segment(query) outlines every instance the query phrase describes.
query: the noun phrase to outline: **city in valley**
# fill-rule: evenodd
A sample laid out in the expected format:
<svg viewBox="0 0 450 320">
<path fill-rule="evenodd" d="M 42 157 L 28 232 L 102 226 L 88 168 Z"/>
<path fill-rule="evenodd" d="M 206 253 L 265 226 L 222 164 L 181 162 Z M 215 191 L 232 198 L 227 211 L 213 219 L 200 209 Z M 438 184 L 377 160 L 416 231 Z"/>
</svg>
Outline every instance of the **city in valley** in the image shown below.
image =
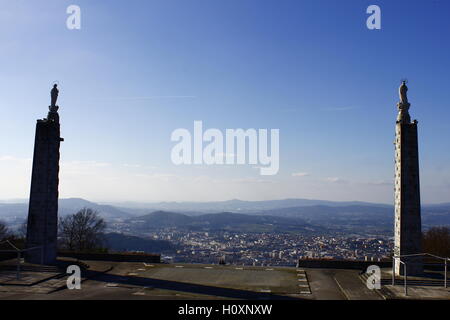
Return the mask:
<svg viewBox="0 0 450 320">
<path fill-rule="evenodd" d="M 342 235 L 305 236 L 293 234 L 274 233 L 240 233 L 219 231 L 203 232 L 186 232 L 170 229 L 162 229 L 156 232 L 147 235 L 153 239 L 166 240 L 174 244 L 176 251 L 169 251 L 161 258 L 168 262 L 216 264 L 222 261 L 228 264 L 262 266 L 294 266 L 301 258 L 344 259 L 352 259 L 376 261 L 389 259 L 393 246 L 392 238 L 380 236 L 376 237 L 366 237 L 358 236 L 350 237 Z"/>
<path fill-rule="evenodd" d="M 222 202 L 196 203 L 177 203 L 127 204 L 100 204 L 82 199 L 60 199 L 59 208 L 61 217 L 67 217 L 83 208 L 91 208 L 103 218 L 106 224 L 102 246 L 109 252 L 161 253 L 161 260 L 165 262 L 181 263 L 228 264 L 252 266 L 295 266 L 299 259 L 323 259 L 328 260 L 391 261 L 394 239 L 392 230 L 394 210 L 392 206 L 383 204 L 323 201 L 319 200 L 293 199 L 270 201 L 246 201 L 234 200 Z M 27 204 L 24 200 L 22 203 L 0 203 L 0 212 L 11 229 L 19 233 L 25 221 Z M 424 205 L 423 210 L 424 230 L 434 226 L 450 224 L 450 219 L 447 214 L 450 204 Z"/>
</svg>

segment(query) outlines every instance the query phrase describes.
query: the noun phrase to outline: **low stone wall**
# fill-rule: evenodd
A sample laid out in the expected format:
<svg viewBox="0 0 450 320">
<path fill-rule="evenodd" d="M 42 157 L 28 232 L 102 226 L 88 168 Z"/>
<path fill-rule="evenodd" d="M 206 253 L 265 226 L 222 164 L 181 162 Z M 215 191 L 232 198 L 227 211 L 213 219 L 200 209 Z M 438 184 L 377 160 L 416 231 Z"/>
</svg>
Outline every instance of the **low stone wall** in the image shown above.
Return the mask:
<svg viewBox="0 0 450 320">
<path fill-rule="evenodd" d="M 73 252 L 59 251 L 58 254 L 59 257 L 67 257 L 74 258 L 80 260 L 106 261 L 129 262 L 138 262 L 157 263 L 161 263 L 160 254 L 137 254 L 115 253 L 81 253 Z"/>
<path fill-rule="evenodd" d="M 372 265 L 376 265 L 381 268 L 385 268 L 392 267 L 392 262 L 388 261 L 374 261 L 352 260 L 338 260 L 316 259 L 301 259 L 298 261 L 299 267 L 312 268 L 319 268 L 342 269 L 351 269 L 366 270 L 368 266 Z"/>
<path fill-rule="evenodd" d="M 0 252 L 0 261 L 3 261 L 12 259 L 17 258 L 17 253 L 11 252 Z"/>
</svg>

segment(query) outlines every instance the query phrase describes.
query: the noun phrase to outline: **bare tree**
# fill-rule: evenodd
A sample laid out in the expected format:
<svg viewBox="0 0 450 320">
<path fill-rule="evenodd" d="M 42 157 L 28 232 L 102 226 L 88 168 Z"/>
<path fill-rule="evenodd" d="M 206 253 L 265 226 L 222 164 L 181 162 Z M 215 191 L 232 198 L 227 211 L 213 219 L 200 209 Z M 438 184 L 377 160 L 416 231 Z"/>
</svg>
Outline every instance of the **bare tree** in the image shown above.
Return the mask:
<svg viewBox="0 0 450 320">
<path fill-rule="evenodd" d="M 27 235 L 27 220 L 25 220 L 20 226 L 17 231 L 16 233 L 18 238 L 21 239 L 25 239 Z"/>
<path fill-rule="evenodd" d="M 423 251 L 429 253 L 444 257 L 450 257 L 450 228 L 446 227 L 433 227 L 423 234 Z"/>
<path fill-rule="evenodd" d="M 6 224 L 0 221 L 0 241 L 5 240 L 5 239 L 10 237 L 11 234 L 10 233 L 9 229 L 6 225 Z"/>
<path fill-rule="evenodd" d="M 99 216 L 98 212 L 88 208 L 85 208 L 72 215 L 60 218 L 59 225 L 59 233 L 60 247 L 67 250 L 82 252 L 93 251 L 103 249 L 103 234 L 106 224 L 103 219 Z"/>
</svg>

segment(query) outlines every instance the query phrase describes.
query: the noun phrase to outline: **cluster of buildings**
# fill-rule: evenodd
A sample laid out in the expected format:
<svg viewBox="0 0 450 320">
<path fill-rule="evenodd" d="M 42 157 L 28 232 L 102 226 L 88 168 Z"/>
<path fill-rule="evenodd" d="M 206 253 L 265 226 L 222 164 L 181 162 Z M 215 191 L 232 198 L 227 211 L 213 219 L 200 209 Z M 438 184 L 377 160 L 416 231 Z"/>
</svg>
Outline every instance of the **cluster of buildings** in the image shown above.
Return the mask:
<svg viewBox="0 0 450 320">
<path fill-rule="evenodd" d="M 240 233 L 219 231 L 199 232 L 192 231 L 188 232 L 175 229 L 161 229 L 149 235 L 154 239 L 171 241 L 176 247 L 176 252 L 163 254 L 163 259 L 169 262 L 175 262 L 215 264 L 224 259 L 226 264 L 265 266 L 291 266 L 296 264 L 299 259 L 344 259 L 367 260 L 375 261 L 389 259 L 393 246 L 393 241 L 387 237 L 368 238 L 337 236 L 307 236 L 299 234 L 281 233 Z"/>
</svg>

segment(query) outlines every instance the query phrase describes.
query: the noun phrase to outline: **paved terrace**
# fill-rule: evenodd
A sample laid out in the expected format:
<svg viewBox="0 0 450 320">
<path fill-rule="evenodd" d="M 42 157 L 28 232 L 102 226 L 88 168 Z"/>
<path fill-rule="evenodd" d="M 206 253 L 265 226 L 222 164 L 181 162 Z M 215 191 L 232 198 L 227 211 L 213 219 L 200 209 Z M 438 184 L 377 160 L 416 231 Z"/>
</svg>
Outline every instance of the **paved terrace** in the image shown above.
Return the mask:
<svg viewBox="0 0 450 320">
<path fill-rule="evenodd" d="M 88 299 L 112 300 L 147 299 L 155 300 L 180 299 L 274 299 L 315 300 L 382 300 L 386 298 L 383 294 L 368 289 L 363 278 L 358 270 L 276 267 L 258 267 L 185 264 L 152 264 L 137 262 L 82 261 L 90 267 L 82 272 L 81 290 L 67 290 L 66 285 L 67 275 L 63 272 L 56 273 L 51 270 L 44 272 L 24 272 L 19 283 L 15 278 L 15 274 L 12 270 L 0 272 L 0 299 L 31 299 L 35 300 Z M 433 292 L 425 288 L 425 292 L 410 290 L 412 297 L 418 293 L 425 298 L 446 298 L 449 289 L 432 287 Z M 389 298 L 396 297 L 402 298 L 402 286 L 394 287 Z"/>
</svg>

